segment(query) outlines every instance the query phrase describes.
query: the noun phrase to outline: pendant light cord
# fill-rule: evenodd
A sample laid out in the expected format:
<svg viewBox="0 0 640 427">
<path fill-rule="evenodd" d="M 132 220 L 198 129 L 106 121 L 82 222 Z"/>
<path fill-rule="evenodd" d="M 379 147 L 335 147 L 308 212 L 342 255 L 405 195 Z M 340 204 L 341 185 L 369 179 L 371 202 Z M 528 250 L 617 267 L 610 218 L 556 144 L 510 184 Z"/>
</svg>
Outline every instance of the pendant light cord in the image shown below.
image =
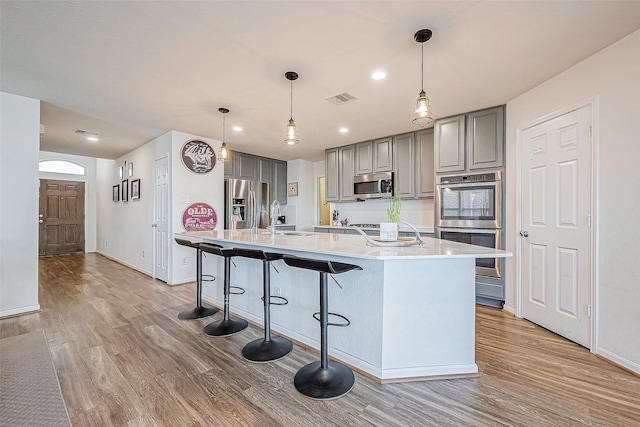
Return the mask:
<svg viewBox="0 0 640 427">
<path fill-rule="evenodd" d="M 422 56 L 421 63 L 421 89 L 423 93 L 424 91 L 424 42 L 422 42 L 421 45 Z"/>
<path fill-rule="evenodd" d="M 293 101 L 292 90 L 292 84 L 293 80 L 290 80 L 290 118 L 292 121 L 292 105 Z"/>
<path fill-rule="evenodd" d="M 227 113 L 223 114 L 223 141 L 221 142 L 225 143 L 226 137 L 226 114 Z"/>
</svg>

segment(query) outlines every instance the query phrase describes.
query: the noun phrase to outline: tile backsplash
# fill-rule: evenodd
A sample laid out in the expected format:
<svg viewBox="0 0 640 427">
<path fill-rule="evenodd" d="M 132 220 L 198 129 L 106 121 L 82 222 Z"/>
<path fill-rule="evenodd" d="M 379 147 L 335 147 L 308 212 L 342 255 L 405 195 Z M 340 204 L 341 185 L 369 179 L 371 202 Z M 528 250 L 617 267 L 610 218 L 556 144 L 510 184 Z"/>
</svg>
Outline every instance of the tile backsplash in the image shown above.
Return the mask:
<svg viewBox="0 0 640 427">
<path fill-rule="evenodd" d="M 350 224 L 357 223 L 378 223 L 387 221 L 387 209 L 390 201 L 382 199 L 375 199 L 362 202 L 336 203 L 331 203 L 331 211 L 337 210 L 339 213 L 339 220 L 347 219 Z M 407 222 L 419 228 L 433 228 L 434 224 L 434 199 L 421 199 L 419 200 L 403 200 L 401 208 L 400 220 Z"/>
</svg>

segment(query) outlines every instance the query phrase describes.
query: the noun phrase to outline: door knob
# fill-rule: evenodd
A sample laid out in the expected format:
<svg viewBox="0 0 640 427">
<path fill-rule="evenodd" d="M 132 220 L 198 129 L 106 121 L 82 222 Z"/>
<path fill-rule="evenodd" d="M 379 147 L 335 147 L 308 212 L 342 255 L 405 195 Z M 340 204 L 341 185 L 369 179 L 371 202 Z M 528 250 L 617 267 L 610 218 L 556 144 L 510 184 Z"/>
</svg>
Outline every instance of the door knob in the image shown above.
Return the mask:
<svg viewBox="0 0 640 427">
<path fill-rule="evenodd" d="M 155 224 L 154 222 L 152 225 L 153 228 L 156 228 L 157 226 L 156 222 Z"/>
<path fill-rule="evenodd" d="M 40 224 L 44 222 L 41 218 L 38 222 L 40 223 Z"/>
<path fill-rule="evenodd" d="M 528 237 L 528 232 L 526 231 L 520 231 L 519 234 L 523 237 Z"/>
</svg>

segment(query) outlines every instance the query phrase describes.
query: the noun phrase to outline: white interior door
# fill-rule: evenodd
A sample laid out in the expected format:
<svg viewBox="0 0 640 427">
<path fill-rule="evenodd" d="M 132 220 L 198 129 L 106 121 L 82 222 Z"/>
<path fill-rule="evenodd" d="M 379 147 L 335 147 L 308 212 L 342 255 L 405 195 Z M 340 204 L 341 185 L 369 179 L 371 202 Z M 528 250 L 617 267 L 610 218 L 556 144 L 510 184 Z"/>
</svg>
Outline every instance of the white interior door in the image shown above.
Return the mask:
<svg viewBox="0 0 640 427">
<path fill-rule="evenodd" d="M 591 348 L 591 323 L 589 318 L 591 311 L 591 201 L 592 197 L 591 170 L 591 116 L 591 106 L 586 106 L 527 129 L 522 133 L 521 182 L 522 209 L 521 214 L 521 305 L 523 317 L 552 331 L 588 348 Z"/>
<path fill-rule="evenodd" d="M 154 235 L 154 277 L 167 282 L 168 278 L 169 241 L 169 171 L 168 156 L 156 160 L 155 165 L 154 207 L 154 221 L 153 225 Z"/>
</svg>

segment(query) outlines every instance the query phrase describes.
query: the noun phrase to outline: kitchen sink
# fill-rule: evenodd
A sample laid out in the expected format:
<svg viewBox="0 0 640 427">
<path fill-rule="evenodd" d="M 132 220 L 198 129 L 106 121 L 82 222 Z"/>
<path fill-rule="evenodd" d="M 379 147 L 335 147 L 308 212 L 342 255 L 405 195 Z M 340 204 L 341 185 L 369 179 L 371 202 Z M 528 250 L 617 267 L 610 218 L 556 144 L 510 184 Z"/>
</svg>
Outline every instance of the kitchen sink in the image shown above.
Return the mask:
<svg viewBox="0 0 640 427">
<path fill-rule="evenodd" d="M 276 231 L 276 235 L 282 235 L 301 236 L 310 236 L 315 234 L 311 232 L 293 231 Z"/>
</svg>

